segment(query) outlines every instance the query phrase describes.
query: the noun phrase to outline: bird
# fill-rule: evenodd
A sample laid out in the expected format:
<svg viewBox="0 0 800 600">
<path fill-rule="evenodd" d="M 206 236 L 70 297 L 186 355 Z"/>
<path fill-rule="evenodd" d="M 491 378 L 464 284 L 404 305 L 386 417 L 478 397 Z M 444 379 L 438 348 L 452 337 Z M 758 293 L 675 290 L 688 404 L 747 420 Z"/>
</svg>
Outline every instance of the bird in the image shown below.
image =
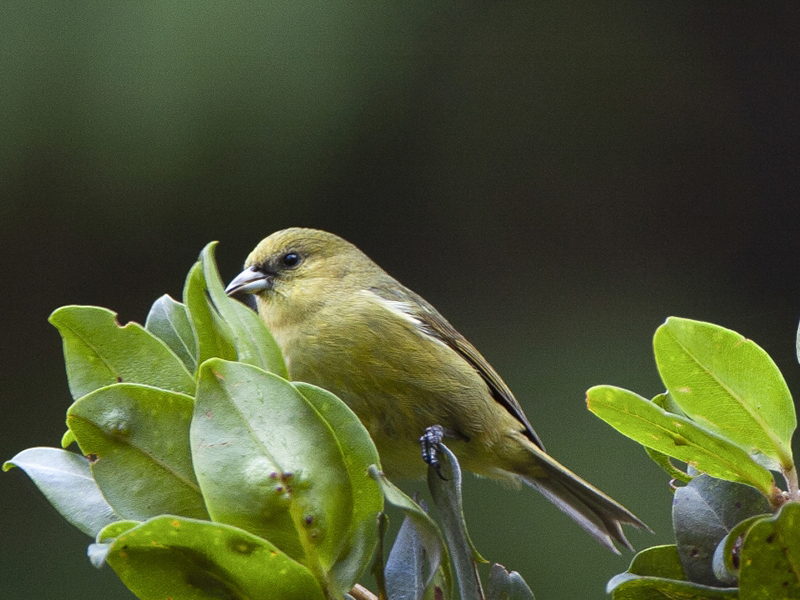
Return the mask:
<svg viewBox="0 0 800 600">
<path fill-rule="evenodd" d="M 514 394 L 487 360 L 431 304 L 393 278 L 353 244 L 336 235 L 322 230 L 295 227 L 278 231 L 263 239 L 245 260 L 244 270 L 227 285 L 226 294 L 237 298 L 251 294 L 255 297 L 257 311 L 282 351 L 290 378 L 322 387 L 338 396 L 358 417 L 376 444 L 383 471 L 390 478 L 423 478 L 429 467 L 420 455 L 420 440 L 428 441 L 427 462 L 435 462 L 437 434 L 443 435 L 462 467 L 474 473 L 518 487 L 522 483 L 536 489 L 607 549 L 619 554 L 615 541 L 633 551 L 621 528 L 623 524 L 649 529 L 637 516 L 549 456 Z"/>
</svg>

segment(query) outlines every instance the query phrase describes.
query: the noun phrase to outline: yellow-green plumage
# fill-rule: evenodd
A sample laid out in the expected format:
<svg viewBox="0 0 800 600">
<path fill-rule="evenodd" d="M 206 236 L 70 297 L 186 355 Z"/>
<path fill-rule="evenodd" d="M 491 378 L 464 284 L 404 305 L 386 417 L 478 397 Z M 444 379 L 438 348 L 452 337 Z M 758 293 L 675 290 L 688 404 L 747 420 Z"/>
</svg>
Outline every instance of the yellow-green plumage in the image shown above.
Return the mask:
<svg viewBox="0 0 800 600">
<path fill-rule="evenodd" d="M 230 284 L 228 293 L 252 292 L 257 298 L 258 312 L 282 349 L 292 379 L 312 383 L 334 392 L 355 412 L 372 436 L 379 452 L 384 470 L 390 476 L 422 478 L 427 468 L 420 455 L 419 438 L 430 425 L 441 425 L 449 434 L 446 443 L 458 457 L 463 467 L 478 474 L 513 483 L 524 482 L 538 489 L 604 545 L 616 551 L 612 538 L 630 548 L 621 530 L 621 523 L 645 526 L 633 514 L 548 456 L 513 394 L 484 358 L 431 305 L 391 277 L 353 245 L 332 234 L 318 230 L 294 228 L 276 232 L 261 242 L 246 260 L 245 271 Z"/>
</svg>

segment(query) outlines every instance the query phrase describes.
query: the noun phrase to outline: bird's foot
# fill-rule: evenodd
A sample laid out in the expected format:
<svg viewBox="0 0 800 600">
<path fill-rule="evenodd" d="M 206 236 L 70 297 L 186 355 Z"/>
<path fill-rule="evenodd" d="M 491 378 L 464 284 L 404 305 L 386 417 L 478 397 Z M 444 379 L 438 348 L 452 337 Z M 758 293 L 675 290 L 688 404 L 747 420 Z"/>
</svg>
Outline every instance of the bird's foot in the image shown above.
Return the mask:
<svg viewBox="0 0 800 600">
<path fill-rule="evenodd" d="M 441 474 L 441 464 L 437 456 L 440 445 L 445 437 L 446 433 L 443 427 L 439 425 L 434 425 L 427 428 L 419 440 L 421 445 L 422 457 L 425 463 L 434 468 L 438 476 L 443 480 L 448 480 Z"/>
</svg>

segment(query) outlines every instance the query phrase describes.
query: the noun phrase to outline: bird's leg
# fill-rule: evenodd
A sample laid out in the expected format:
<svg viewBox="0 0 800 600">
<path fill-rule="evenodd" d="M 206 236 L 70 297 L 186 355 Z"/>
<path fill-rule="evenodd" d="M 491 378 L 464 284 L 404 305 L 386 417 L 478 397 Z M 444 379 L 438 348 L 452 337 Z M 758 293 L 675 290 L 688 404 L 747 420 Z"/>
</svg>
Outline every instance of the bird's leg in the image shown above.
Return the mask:
<svg viewBox="0 0 800 600">
<path fill-rule="evenodd" d="M 427 428 L 419 440 L 421 445 L 422 457 L 426 464 L 434 468 L 438 476 L 443 480 L 447 480 L 441 473 L 441 465 L 437 455 L 439 446 L 442 442 L 444 438 L 448 434 L 442 426 L 438 425 L 434 425 Z"/>
</svg>

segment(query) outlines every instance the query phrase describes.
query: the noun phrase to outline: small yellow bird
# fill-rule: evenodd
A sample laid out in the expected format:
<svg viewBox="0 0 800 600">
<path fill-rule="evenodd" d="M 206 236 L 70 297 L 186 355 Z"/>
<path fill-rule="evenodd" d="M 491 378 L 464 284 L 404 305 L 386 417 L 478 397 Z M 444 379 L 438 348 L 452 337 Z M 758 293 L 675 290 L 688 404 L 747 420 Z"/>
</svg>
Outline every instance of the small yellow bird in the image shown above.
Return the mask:
<svg viewBox="0 0 800 600">
<path fill-rule="evenodd" d="M 613 539 L 632 549 L 621 528 L 622 523 L 647 528 L 635 515 L 547 455 L 542 444 L 512 392 L 486 360 L 433 306 L 390 276 L 354 245 L 330 233 L 314 229 L 292 228 L 276 232 L 260 242 L 246 260 L 245 269 L 226 288 L 229 295 L 247 293 L 256 295 L 258 312 L 280 346 L 292 379 L 318 385 L 336 394 L 355 412 L 373 438 L 387 476 L 422 478 L 428 469 L 420 456 L 420 438 L 433 426 L 440 426 L 463 467 L 480 475 L 516 484 L 521 481 L 535 488 L 602 544 L 617 553 Z"/>
</svg>

